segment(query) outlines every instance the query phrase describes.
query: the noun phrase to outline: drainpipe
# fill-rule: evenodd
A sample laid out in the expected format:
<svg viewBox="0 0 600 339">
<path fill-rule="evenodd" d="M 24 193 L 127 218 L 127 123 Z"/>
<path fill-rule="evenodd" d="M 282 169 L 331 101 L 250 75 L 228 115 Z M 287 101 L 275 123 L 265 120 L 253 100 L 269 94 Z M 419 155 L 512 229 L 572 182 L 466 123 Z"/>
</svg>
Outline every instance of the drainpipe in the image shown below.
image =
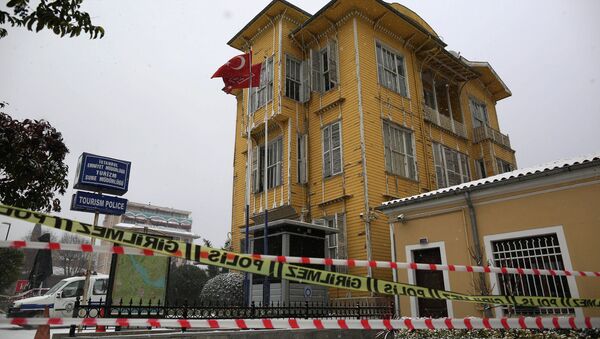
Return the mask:
<svg viewBox="0 0 600 339">
<path fill-rule="evenodd" d="M 367 261 L 372 261 L 371 236 L 371 213 L 369 205 L 368 184 L 366 157 L 365 132 L 364 129 L 364 114 L 362 104 L 362 93 L 360 69 L 358 39 L 356 15 L 353 19 L 354 46 L 355 50 L 355 56 L 356 72 L 358 96 L 358 107 L 360 126 L 360 141 L 361 151 L 362 173 L 363 178 L 364 202 L 365 207 L 364 217 L 366 240 Z M 372 269 L 369 265 L 368 270 L 368 277 L 372 277 Z"/>
<path fill-rule="evenodd" d="M 397 262 L 396 251 L 396 245 L 394 227 L 394 222 L 390 222 L 389 225 L 390 229 L 391 251 L 391 258 L 392 262 Z M 395 317 L 400 317 L 400 300 L 399 295 L 394 295 L 394 307 Z M 398 282 L 398 272 L 397 268 L 392 270 L 393 276 L 393 282 L 396 283 Z"/>
<path fill-rule="evenodd" d="M 471 196 L 468 190 L 465 194 L 465 198 L 467 206 L 469 211 L 471 230 L 472 239 L 474 247 L 474 251 L 476 258 L 476 265 L 482 266 L 483 257 L 481 251 L 481 245 L 479 239 L 479 235 L 476 216 L 473 204 L 472 203 Z M 485 279 L 485 274 L 481 272 L 479 274 L 479 287 L 481 295 L 488 290 Z M 492 317 L 491 309 L 488 304 L 484 304 L 484 316 L 488 318 Z"/>
</svg>

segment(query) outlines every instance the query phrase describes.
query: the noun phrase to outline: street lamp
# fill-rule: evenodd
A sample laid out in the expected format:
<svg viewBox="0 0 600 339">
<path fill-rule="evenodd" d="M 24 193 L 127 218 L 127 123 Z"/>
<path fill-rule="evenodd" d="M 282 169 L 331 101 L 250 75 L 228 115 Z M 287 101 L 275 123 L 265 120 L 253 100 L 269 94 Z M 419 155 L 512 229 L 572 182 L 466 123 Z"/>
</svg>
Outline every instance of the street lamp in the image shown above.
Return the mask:
<svg viewBox="0 0 600 339">
<path fill-rule="evenodd" d="M 5 241 L 9 240 L 8 239 L 9 234 L 11 226 L 11 223 L 6 222 L 2 222 L 2 224 L 4 224 L 8 225 L 8 229 L 6 234 Z"/>
</svg>

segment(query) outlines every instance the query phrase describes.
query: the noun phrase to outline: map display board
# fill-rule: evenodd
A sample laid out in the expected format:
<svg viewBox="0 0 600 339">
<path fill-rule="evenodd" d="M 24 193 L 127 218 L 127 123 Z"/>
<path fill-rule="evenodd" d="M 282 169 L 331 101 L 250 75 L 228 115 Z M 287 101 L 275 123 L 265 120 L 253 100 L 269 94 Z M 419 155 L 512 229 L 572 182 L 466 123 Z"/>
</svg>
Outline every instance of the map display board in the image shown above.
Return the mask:
<svg viewBox="0 0 600 339">
<path fill-rule="evenodd" d="M 116 266 L 112 292 L 112 305 L 118 305 L 121 298 L 124 304 L 129 304 L 130 298 L 135 305 L 141 299 L 146 306 L 151 299 L 153 304 L 157 303 L 159 300 L 164 304 L 165 300 L 169 267 L 169 257 L 153 256 L 118 255 L 116 261 Z"/>
</svg>

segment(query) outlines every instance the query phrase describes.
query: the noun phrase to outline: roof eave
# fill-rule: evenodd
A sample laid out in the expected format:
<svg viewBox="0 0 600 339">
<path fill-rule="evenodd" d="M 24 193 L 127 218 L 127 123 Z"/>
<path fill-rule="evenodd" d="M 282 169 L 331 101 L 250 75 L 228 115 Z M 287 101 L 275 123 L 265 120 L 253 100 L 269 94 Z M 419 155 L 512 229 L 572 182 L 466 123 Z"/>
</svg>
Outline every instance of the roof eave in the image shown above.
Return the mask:
<svg viewBox="0 0 600 339">
<path fill-rule="evenodd" d="M 554 168 L 543 171 L 523 175 L 519 175 L 505 179 L 474 186 L 467 186 L 457 189 L 407 200 L 388 204 L 376 207 L 375 209 L 383 212 L 389 210 L 429 201 L 442 199 L 469 192 L 479 191 L 523 181 L 533 180 L 542 177 L 559 174 L 565 172 L 569 172 L 574 170 L 597 166 L 600 166 L 600 157 L 595 157 L 590 160 L 585 160 L 581 162 Z"/>
<path fill-rule="evenodd" d="M 447 45 L 442 40 L 437 37 L 433 35 L 420 25 L 411 18 L 398 11 L 389 4 L 382 0 L 373 0 L 404 20 L 420 31 L 428 37 L 433 41 L 445 48 Z M 326 12 L 332 5 L 341 0 L 332 0 L 324 6 L 307 20 L 299 27 L 292 31 L 291 35 L 293 36 L 297 34 L 308 26 L 314 21 L 320 18 L 322 14 Z"/>
<path fill-rule="evenodd" d="M 273 0 L 239 31 L 227 42 L 228 45 L 236 49 L 240 49 L 235 43 L 243 34 L 247 30 L 260 18 L 270 9 L 277 3 L 281 3 L 284 5 L 297 11 L 303 15 L 310 18 L 311 14 L 296 6 L 284 0 Z"/>
</svg>

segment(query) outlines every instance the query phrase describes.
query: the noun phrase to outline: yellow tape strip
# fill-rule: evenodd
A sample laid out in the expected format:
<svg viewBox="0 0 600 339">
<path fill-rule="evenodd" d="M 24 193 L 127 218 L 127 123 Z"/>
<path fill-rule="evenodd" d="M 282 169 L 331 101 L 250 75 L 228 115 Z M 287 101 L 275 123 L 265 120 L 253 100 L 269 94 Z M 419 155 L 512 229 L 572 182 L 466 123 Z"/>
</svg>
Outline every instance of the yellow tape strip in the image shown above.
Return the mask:
<svg viewBox="0 0 600 339">
<path fill-rule="evenodd" d="M 176 257 L 181 257 L 208 265 L 223 267 L 240 271 L 298 282 L 350 290 L 372 292 L 380 294 L 395 295 L 502 305 L 556 307 L 600 307 L 600 299 L 565 298 L 553 297 L 523 296 L 475 296 L 399 283 L 321 270 L 272 261 L 258 259 L 246 254 L 240 254 L 183 242 L 161 238 L 155 236 L 102 227 L 14 207 L 0 205 L 0 214 L 9 217 L 33 223 L 37 223 L 60 230 L 101 239 L 122 245 L 145 249 Z"/>
</svg>

